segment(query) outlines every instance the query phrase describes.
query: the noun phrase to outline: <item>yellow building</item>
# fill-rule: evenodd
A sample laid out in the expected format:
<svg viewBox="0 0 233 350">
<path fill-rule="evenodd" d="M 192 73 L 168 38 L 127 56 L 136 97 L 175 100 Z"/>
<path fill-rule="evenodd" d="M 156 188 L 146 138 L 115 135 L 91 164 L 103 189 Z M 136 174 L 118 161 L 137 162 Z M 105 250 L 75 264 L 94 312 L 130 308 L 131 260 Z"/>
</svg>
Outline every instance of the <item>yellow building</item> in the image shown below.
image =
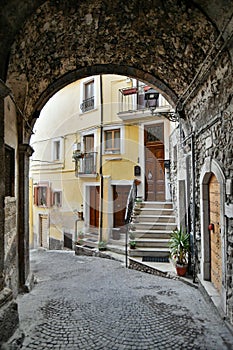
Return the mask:
<svg viewBox="0 0 233 350">
<path fill-rule="evenodd" d="M 30 190 L 33 197 L 30 220 L 30 242 L 31 248 L 41 246 L 52 249 L 72 248 L 72 242 L 76 242 L 80 233 L 84 233 L 84 239 L 93 235 L 94 239 L 89 241 L 89 245 L 94 241 L 108 241 L 112 236 L 112 228 L 118 228 L 124 233 L 124 221 L 126 205 L 131 186 L 137 179 L 137 195 L 148 201 L 167 201 L 171 199 L 169 183 L 169 136 L 175 124 L 170 123 L 168 119 L 151 114 L 145 99 L 145 94 L 150 88 L 141 82 L 124 76 L 110 75 L 89 77 L 78 81 L 67 86 L 54 95 L 44 107 L 34 129 L 34 134 L 31 139 L 31 145 L 34 151 L 31 161 L 30 171 L 31 181 Z M 159 93 L 156 111 L 165 112 L 171 111 L 171 107 L 165 99 Z"/>
</svg>

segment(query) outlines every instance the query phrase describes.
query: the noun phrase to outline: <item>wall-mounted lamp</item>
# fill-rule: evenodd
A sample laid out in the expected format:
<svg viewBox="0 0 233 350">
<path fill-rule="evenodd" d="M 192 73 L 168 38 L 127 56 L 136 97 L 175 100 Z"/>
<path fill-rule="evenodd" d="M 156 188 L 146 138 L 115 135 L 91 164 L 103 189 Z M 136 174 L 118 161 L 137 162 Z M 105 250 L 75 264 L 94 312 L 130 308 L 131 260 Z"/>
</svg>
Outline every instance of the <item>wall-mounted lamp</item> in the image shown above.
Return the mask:
<svg viewBox="0 0 233 350">
<path fill-rule="evenodd" d="M 144 96 L 144 100 L 146 100 L 146 107 L 150 109 L 152 116 L 162 116 L 168 119 L 173 122 L 175 122 L 179 121 L 179 117 L 178 113 L 172 112 L 170 112 L 156 111 L 157 105 L 158 107 L 159 92 L 152 88 L 151 88 L 146 91 Z"/>
</svg>

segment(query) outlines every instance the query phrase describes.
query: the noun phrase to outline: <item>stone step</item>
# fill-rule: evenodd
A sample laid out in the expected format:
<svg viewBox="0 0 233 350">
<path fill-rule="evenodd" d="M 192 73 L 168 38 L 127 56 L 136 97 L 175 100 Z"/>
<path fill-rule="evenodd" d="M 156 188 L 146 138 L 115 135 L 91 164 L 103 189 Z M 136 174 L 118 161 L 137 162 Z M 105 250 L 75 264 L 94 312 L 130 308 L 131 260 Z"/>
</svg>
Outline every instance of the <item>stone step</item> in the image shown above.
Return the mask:
<svg viewBox="0 0 233 350">
<path fill-rule="evenodd" d="M 142 214 L 140 215 L 136 215 L 132 216 L 133 222 L 133 223 L 142 222 L 164 222 L 175 223 L 176 221 L 176 217 L 173 215 L 146 215 Z"/>
<path fill-rule="evenodd" d="M 174 212 L 173 209 L 161 209 L 149 208 L 141 208 L 140 211 L 136 212 L 137 213 L 133 212 L 133 216 L 139 216 L 150 215 L 161 216 L 165 215 L 169 216 L 173 215 Z"/>
<path fill-rule="evenodd" d="M 145 209 L 146 208 L 161 209 L 159 210 L 164 209 L 173 209 L 173 203 L 171 202 L 152 202 L 152 201 L 150 202 L 146 201 L 145 203 L 145 201 L 141 203 L 141 207 Z"/>
<path fill-rule="evenodd" d="M 108 244 L 116 246 L 124 246 L 125 244 L 125 235 L 123 239 L 122 237 L 120 240 L 109 239 L 109 240 Z"/>
<path fill-rule="evenodd" d="M 154 230 L 162 230 L 171 232 L 172 231 L 176 228 L 176 224 L 175 223 L 171 223 L 163 222 L 165 223 L 155 222 L 141 222 L 137 223 L 133 223 L 133 227 L 134 226 L 136 230 L 143 230 L 147 231 Z"/>
<path fill-rule="evenodd" d="M 155 239 L 143 238 L 137 238 L 139 239 L 135 239 L 136 243 L 136 247 L 139 248 L 143 247 L 152 248 L 168 248 L 169 238 L 159 238 Z"/>
<path fill-rule="evenodd" d="M 94 248 L 98 248 L 98 238 L 96 239 L 97 238 L 93 238 L 90 236 L 85 235 L 84 239 L 83 237 L 83 241 L 82 245 L 87 247 Z"/>
<path fill-rule="evenodd" d="M 152 230 L 148 231 L 142 230 L 136 230 L 134 231 L 129 231 L 129 236 L 131 232 L 133 235 L 134 233 L 135 238 L 141 237 L 142 238 L 158 239 L 161 238 L 170 238 L 172 231 L 160 230 Z"/>
<path fill-rule="evenodd" d="M 129 249 L 129 256 L 140 257 L 146 256 L 155 257 L 168 257 L 170 256 L 170 252 L 168 248 L 138 248 L 134 249 Z"/>
<path fill-rule="evenodd" d="M 112 244 L 114 243 L 109 242 L 107 245 L 107 250 L 115 253 L 124 255 L 125 253 L 125 242 L 124 245 Z"/>
</svg>

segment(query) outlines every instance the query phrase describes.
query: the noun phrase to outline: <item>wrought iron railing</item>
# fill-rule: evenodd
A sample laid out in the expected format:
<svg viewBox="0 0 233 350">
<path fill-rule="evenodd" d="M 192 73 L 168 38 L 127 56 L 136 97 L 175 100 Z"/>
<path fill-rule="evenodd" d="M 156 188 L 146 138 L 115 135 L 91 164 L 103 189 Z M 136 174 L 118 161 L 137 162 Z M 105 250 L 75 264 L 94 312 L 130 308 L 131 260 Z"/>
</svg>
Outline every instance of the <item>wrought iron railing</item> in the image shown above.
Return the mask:
<svg viewBox="0 0 233 350">
<path fill-rule="evenodd" d="M 81 109 L 83 113 L 88 111 L 94 109 L 94 97 L 89 98 L 82 101 L 84 102 L 80 105 L 80 109 Z"/>
<path fill-rule="evenodd" d="M 133 210 L 133 208 L 136 196 L 137 196 L 137 187 L 135 181 L 134 181 L 130 189 L 127 201 L 126 209 L 125 214 L 125 224 L 129 224 L 130 223 Z"/>
<path fill-rule="evenodd" d="M 133 211 L 134 203 L 137 196 L 137 186 L 135 181 L 134 181 L 130 189 L 127 201 L 126 209 L 125 214 L 125 222 L 127 229 L 126 227 L 125 244 L 125 266 L 128 267 L 128 242 L 129 228 Z"/>
<path fill-rule="evenodd" d="M 77 175 L 84 174 L 96 174 L 97 164 L 97 152 L 87 152 L 83 153 L 80 153 L 72 156 L 75 160 L 76 164 L 76 173 Z"/>
</svg>

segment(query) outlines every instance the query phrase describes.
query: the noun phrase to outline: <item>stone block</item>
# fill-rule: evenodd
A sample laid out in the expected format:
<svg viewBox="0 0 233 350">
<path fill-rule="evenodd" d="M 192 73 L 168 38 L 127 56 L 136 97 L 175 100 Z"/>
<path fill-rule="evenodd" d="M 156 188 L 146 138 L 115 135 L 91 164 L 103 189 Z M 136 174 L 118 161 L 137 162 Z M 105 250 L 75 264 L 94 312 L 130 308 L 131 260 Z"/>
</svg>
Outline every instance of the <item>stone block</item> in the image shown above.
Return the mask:
<svg viewBox="0 0 233 350">
<path fill-rule="evenodd" d="M 0 345 L 4 342 L 5 342 L 12 336 L 16 329 L 18 325 L 19 321 L 18 310 L 17 303 L 12 298 L 12 294 L 10 290 L 6 288 L 4 290 L 0 292 L 0 341 Z"/>
</svg>

